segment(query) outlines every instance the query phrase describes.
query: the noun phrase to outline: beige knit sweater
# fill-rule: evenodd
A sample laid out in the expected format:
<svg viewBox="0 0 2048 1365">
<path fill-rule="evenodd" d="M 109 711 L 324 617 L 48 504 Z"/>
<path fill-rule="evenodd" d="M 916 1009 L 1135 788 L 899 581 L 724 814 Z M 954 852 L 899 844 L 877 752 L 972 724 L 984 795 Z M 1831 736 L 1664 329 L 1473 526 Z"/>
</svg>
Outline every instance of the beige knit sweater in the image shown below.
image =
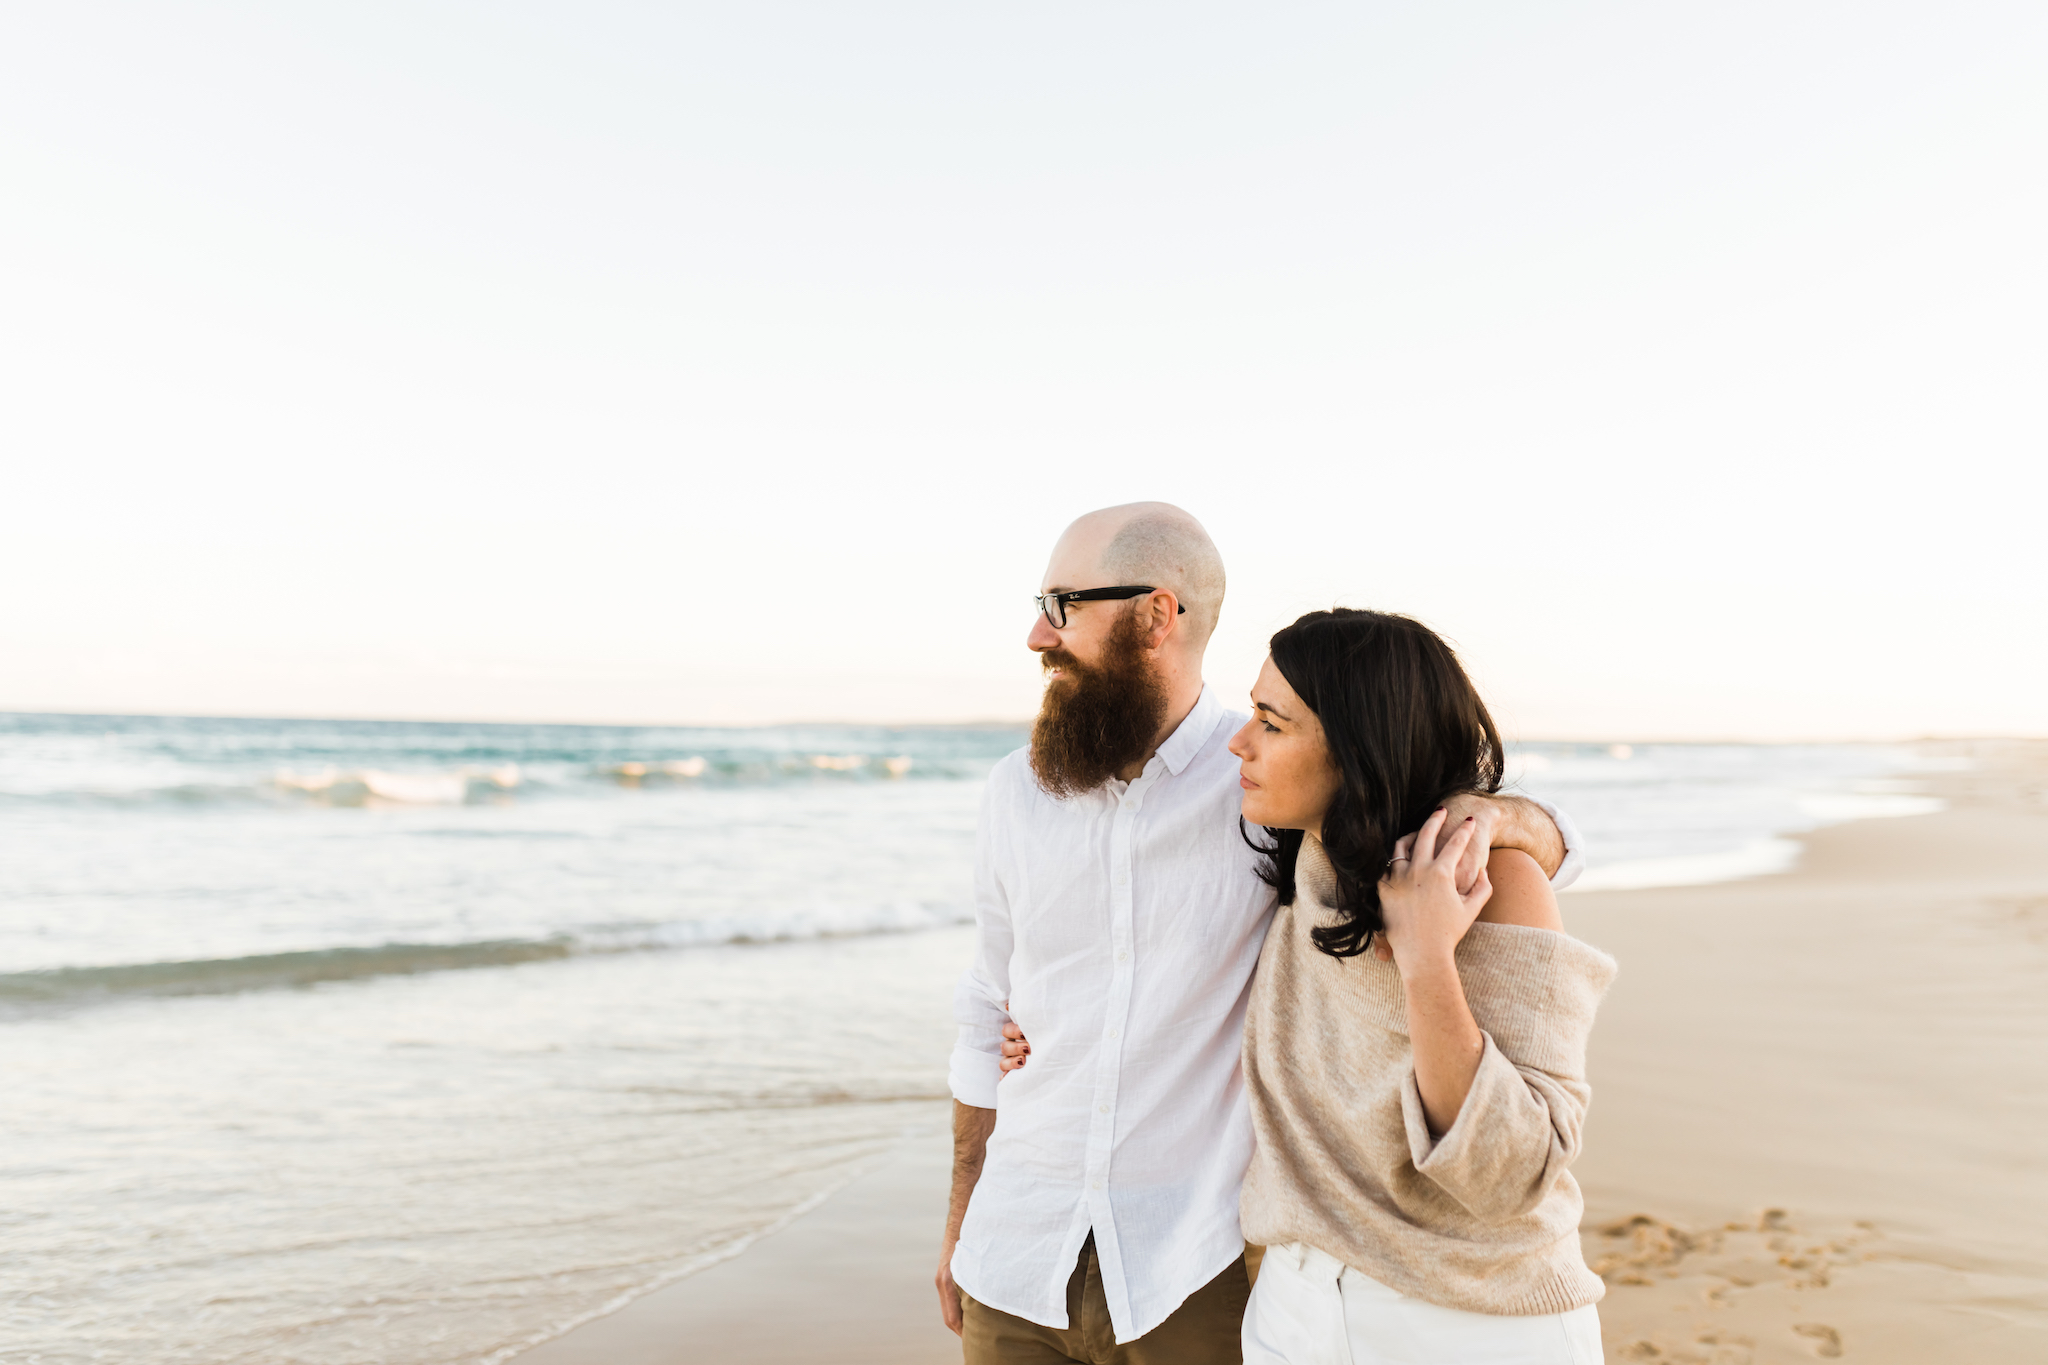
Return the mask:
<svg viewBox="0 0 2048 1365">
<path fill-rule="evenodd" d="M 1308 836 L 1298 862 L 1296 902 L 1276 911 L 1257 966 L 1244 1035 L 1244 1067 L 1257 1144 L 1240 1201 L 1244 1235 L 1255 1246 L 1304 1242 L 1409 1296 L 1457 1309 L 1503 1316 L 1564 1312 L 1600 1299 L 1605 1286 L 1584 1264 L 1578 1237 L 1583 1198 L 1567 1167 L 1578 1153 L 1588 1100 L 1584 1051 L 1597 1004 L 1618 969 L 1611 957 L 1561 932 L 1476 922 L 1455 953 L 1467 1001 L 1486 1039 L 1476 1079 L 1454 1125 L 1432 1139 L 1416 1084 L 1399 968 L 1367 954 L 1338 960 L 1315 948 L 1309 929 L 1330 922 L 1334 875 L 1318 841 Z"/>
</svg>

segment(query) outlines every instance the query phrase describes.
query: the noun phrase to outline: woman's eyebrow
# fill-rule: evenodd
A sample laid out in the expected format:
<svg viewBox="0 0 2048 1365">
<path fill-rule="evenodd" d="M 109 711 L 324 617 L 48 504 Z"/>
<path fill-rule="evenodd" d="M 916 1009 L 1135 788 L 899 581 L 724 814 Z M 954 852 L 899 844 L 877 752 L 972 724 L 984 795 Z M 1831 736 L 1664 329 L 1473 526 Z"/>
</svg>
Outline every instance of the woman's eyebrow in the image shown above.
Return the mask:
<svg viewBox="0 0 2048 1365">
<path fill-rule="evenodd" d="M 1291 718 L 1277 708 L 1267 703 L 1254 699 L 1254 710 L 1266 712 L 1282 720 L 1290 720 Z"/>
</svg>

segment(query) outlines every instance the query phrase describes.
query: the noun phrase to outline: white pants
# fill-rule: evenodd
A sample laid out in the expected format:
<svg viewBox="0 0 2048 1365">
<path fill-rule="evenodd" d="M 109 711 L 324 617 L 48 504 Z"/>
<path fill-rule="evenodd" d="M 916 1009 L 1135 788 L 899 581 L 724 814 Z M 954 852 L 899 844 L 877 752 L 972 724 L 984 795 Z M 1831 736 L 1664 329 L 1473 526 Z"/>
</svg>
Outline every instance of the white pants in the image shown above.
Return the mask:
<svg viewBox="0 0 2048 1365">
<path fill-rule="evenodd" d="M 1499 1316 L 1451 1309 L 1406 1296 L 1318 1250 L 1298 1243 L 1267 1248 L 1244 1316 L 1243 1337 L 1244 1365 L 1601 1365 L 1603 1357 L 1597 1313 L 1594 1305 L 1543 1316 Z"/>
</svg>

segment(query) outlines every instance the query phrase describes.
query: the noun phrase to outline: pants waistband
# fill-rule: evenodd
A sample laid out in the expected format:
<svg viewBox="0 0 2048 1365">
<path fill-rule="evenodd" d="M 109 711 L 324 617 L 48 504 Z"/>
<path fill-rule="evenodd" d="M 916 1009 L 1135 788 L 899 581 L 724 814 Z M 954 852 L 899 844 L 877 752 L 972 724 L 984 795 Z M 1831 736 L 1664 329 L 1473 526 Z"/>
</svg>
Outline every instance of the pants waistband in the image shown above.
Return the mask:
<svg viewBox="0 0 2048 1365">
<path fill-rule="evenodd" d="M 1267 1257 L 1280 1256 L 1291 1268 L 1320 1283 L 1332 1283 L 1339 1279 L 1348 1268 L 1344 1263 L 1317 1248 L 1304 1243 L 1296 1242 L 1266 1248 Z"/>
</svg>

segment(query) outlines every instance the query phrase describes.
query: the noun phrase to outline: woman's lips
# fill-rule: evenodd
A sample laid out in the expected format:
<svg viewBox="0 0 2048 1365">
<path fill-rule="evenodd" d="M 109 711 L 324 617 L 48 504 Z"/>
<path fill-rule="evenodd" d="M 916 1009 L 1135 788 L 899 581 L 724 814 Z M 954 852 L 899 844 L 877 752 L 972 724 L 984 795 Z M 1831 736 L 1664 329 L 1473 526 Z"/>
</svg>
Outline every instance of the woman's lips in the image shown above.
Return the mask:
<svg viewBox="0 0 2048 1365">
<path fill-rule="evenodd" d="M 1241 775 L 1240 778 L 1240 786 L 1246 790 L 1254 790 L 1258 789 L 1258 784 Z"/>
</svg>

